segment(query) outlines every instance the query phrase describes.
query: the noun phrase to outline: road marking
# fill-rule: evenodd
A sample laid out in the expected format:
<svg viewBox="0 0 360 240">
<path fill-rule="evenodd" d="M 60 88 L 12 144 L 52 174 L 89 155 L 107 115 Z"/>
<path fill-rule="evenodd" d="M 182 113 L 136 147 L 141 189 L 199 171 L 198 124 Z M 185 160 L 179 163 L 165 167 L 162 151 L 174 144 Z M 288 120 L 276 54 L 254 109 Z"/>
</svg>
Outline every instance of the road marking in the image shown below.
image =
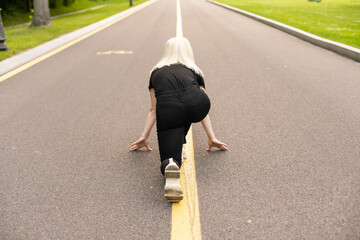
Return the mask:
<svg viewBox="0 0 360 240">
<path fill-rule="evenodd" d="M 132 54 L 134 52 L 132 51 L 126 51 L 122 50 L 118 51 L 111 50 L 109 51 L 101 52 L 97 52 L 97 55 L 104 55 L 117 54 L 124 55 L 128 54 Z"/>
<path fill-rule="evenodd" d="M 185 149 L 187 154 L 187 158 L 182 161 L 184 161 L 181 168 L 181 174 L 180 183 L 182 187 L 184 192 L 184 196 L 183 200 L 179 203 L 172 203 L 172 221 L 171 240 L 201 240 L 201 231 L 199 207 L 198 198 L 195 167 L 194 156 L 193 135 L 191 126 L 188 133 L 186 138 L 187 142 L 185 145 Z M 177 37 L 183 37 L 182 24 L 180 5 L 180 0 L 177 0 L 177 27 L 176 29 Z"/>
<path fill-rule="evenodd" d="M 65 44 L 52 51 L 49 52 L 23 65 L 15 69 L 10 71 L 4 75 L 0 76 L 0 82 L 1 82 L 21 72 L 42 61 L 54 55 L 75 44 L 89 37 L 102 30 L 107 28 L 112 25 L 138 12 L 148 6 L 149 6 L 157 1 L 158 0 L 153 0 L 155 1 L 149 1 L 149 3 L 145 5 L 143 5 L 137 9 L 125 15 L 94 30 L 84 35 Z"/>
<path fill-rule="evenodd" d="M 180 0 L 177 0 L 177 21 L 176 36 L 179 37 L 183 37 L 182 19 L 181 15 Z"/>
<path fill-rule="evenodd" d="M 188 133 L 186 139 L 188 144 L 185 144 L 185 149 L 187 153 L 187 158 L 183 163 L 181 169 L 181 174 L 180 183 L 182 187 L 184 192 L 184 196 L 183 200 L 179 203 L 173 203 L 172 208 L 172 223 L 171 240 L 201 240 L 201 234 L 200 217 L 198 199 L 196 177 L 195 165 L 194 158 L 194 153 L 192 127 L 191 127 Z"/>
</svg>

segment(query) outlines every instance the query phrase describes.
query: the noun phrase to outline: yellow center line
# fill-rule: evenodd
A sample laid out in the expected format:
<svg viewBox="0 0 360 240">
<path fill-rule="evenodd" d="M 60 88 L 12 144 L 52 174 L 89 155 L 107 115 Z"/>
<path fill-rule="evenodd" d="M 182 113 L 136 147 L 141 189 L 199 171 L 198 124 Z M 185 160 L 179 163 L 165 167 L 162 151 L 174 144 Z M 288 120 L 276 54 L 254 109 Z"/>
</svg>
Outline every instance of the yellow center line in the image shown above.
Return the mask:
<svg viewBox="0 0 360 240">
<path fill-rule="evenodd" d="M 174 203 L 172 206 L 172 223 L 171 240 L 201 240 L 201 234 L 200 217 L 198 199 L 196 177 L 194 157 L 193 136 L 191 127 L 186 137 L 187 143 L 185 146 L 187 157 L 181 168 L 181 174 L 180 183 L 183 189 L 184 193 L 184 197 L 182 201 L 178 203 Z"/>
<path fill-rule="evenodd" d="M 75 44 L 89 37 L 102 30 L 107 28 L 112 25 L 130 16 L 135 13 L 152 4 L 158 0 L 153 0 L 155 1 L 150 1 L 146 4 L 141 5 L 135 10 L 128 13 L 123 16 L 108 23 L 86 34 L 67 43 L 41 56 L 15 69 L 10 71 L 4 75 L 0 76 L 0 82 L 1 82 L 21 72 L 42 61 L 54 55 Z"/>
<path fill-rule="evenodd" d="M 192 126 L 188 133 L 186 138 L 187 142 L 185 145 L 185 150 L 187 154 L 187 158 L 183 163 L 181 169 L 181 174 L 180 183 L 183 189 L 184 193 L 184 197 L 181 202 L 172 204 L 172 221 L 171 240 L 201 240 L 201 231 L 199 207 L 198 198 L 195 167 L 193 139 Z M 183 37 L 180 4 L 180 0 L 177 0 L 177 30 L 176 28 L 177 37 Z"/>
</svg>

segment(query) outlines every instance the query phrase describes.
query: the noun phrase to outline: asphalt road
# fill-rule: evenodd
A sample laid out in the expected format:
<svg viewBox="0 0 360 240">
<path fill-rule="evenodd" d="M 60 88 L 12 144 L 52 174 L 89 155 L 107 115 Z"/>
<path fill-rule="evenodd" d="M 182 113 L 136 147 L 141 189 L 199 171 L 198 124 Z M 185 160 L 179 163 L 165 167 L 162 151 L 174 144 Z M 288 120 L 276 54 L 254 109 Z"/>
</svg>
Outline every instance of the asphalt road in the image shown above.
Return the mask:
<svg viewBox="0 0 360 240">
<path fill-rule="evenodd" d="M 181 0 L 184 35 L 192 42 L 198 66 L 204 71 L 207 90 L 212 102 L 211 116 L 216 136 L 230 146 L 229 152 L 207 152 L 205 134 L 198 123 L 193 128 L 202 239 L 360 239 L 360 64 L 307 43 L 284 33 L 235 13 L 200 0 Z M 149 71 L 160 57 L 166 40 L 176 34 L 176 1 L 161 0 L 139 12 L 39 63 L 0 84 L 0 238 L 8 240 L 53 239 L 169 239 L 171 228 L 171 205 L 163 198 L 163 179 L 159 171 L 159 156 L 154 129 L 151 139 L 153 152 L 139 151 L 131 154 L 128 150 L 131 142 L 140 136 L 149 105 L 147 89 Z M 134 51 L 129 55 L 96 55 L 109 50 Z"/>
</svg>

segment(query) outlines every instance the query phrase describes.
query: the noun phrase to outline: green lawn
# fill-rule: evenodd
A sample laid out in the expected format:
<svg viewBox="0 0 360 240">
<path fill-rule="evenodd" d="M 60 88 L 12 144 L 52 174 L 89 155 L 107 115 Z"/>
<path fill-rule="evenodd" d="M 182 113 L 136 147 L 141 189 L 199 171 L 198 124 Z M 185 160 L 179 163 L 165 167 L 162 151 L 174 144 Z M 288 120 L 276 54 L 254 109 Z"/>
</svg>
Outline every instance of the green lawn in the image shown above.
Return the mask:
<svg viewBox="0 0 360 240">
<path fill-rule="evenodd" d="M 74 3 L 67 7 L 66 6 L 62 6 L 55 9 L 50 9 L 50 14 L 53 16 L 71 12 L 79 11 L 80 10 L 90 8 L 101 5 L 117 2 L 119 2 L 120 1 L 108 0 L 99 0 L 95 1 L 83 0 L 76 0 Z"/>
<path fill-rule="evenodd" d="M 360 0 L 323 0 L 319 3 L 315 2 L 309 2 L 306 0 L 217 0 L 220 2 L 272 19 L 300 29 L 319 36 L 355 47 L 360 49 Z"/>
<path fill-rule="evenodd" d="M 10 14 L 12 15 L 5 13 L 7 12 L 2 11 L 1 14 L 4 28 L 5 27 L 7 27 L 13 25 L 24 23 L 31 21 L 30 18 L 30 13 L 23 13 L 15 12 Z"/>
<path fill-rule="evenodd" d="M 129 8 L 129 0 L 111 0 L 109 5 L 99 9 L 78 14 L 64 17 L 52 20 L 52 26 L 38 27 L 29 27 L 27 26 L 10 29 L 5 30 L 6 41 L 5 44 L 9 47 L 9 52 L 0 52 L 0 61 L 1 61 L 11 56 L 21 52 L 39 45 L 47 41 L 51 40 L 64 34 L 78 29 L 111 16 Z M 134 0 L 134 5 L 137 5 L 146 1 L 147 0 Z"/>
<path fill-rule="evenodd" d="M 108 0 L 99 0 L 95 1 L 87 0 L 76 0 L 74 3 L 69 6 L 61 6 L 55 9 L 50 9 L 50 15 L 53 16 L 81 10 L 101 5 L 115 3 L 113 2 L 118 2 L 120 1 Z M 8 13 L 4 11 L 2 11 L 2 18 L 4 27 L 29 22 L 31 21 L 30 17 L 31 13 L 22 13 L 16 12 Z"/>
</svg>

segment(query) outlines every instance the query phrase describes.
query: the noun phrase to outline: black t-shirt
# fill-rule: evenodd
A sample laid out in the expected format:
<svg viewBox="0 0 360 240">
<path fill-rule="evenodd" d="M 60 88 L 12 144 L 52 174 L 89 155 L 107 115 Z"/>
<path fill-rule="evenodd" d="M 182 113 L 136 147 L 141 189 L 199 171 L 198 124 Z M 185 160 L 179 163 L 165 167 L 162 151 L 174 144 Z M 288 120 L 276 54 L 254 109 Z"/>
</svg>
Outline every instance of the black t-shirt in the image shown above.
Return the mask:
<svg viewBox="0 0 360 240">
<path fill-rule="evenodd" d="M 162 91 L 169 90 L 176 90 L 184 88 L 193 84 L 196 84 L 205 88 L 205 85 L 203 77 L 192 70 L 181 64 L 171 64 L 173 65 L 163 67 L 155 70 L 151 73 L 148 89 L 154 88 L 156 95 L 161 94 Z"/>
</svg>

